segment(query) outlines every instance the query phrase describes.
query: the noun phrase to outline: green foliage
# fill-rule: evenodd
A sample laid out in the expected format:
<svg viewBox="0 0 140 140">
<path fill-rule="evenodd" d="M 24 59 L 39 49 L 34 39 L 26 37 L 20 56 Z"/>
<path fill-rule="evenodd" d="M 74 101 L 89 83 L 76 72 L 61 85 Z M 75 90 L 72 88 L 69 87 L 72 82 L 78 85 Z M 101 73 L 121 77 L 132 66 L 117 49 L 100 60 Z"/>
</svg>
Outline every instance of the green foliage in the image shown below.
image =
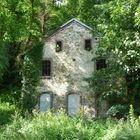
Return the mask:
<svg viewBox="0 0 140 140">
<path fill-rule="evenodd" d="M 110 106 L 116 106 L 120 105 L 125 107 L 126 109 L 128 105 L 133 104 L 135 109 L 139 109 L 139 102 L 138 104 L 140 98 L 139 93 L 140 77 L 139 72 L 140 74 L 140 52 L 139 45 L 140 47 L 139 38 L 140 34 L 139 29 L 139 17 L 138 19 L 139 11 L 139 0 L 127 0 L 129 1 L 121 0 L 115 0 L 113 1 L 102 1 L 102 3 L 98 3 L 94 5 L 94 9 L 93 14 L 94 12 L 99 16 L 95 16 L 93 28 L 103 34 L 101 36 L 101 40 L 99 43 L 99 49 L 96 57 L 101 57 L 103 56 L 107 58 L 108 68 L 98 71 L 91 77 L 90 85 L 96 93 L 99 98 L 106 98 L 110 104 Z M 127 108 L 126 110 L 127 112 L 125 114 L 129 112 Z"/>
<path fill-rule="evenodd" d="M 126 101 L 127 96 L 126 91 L 126 82 L 124 73 L 122 72 L 114 66 L 114 67 L 110 64 L 107 68 L 96 71 L 91 78 L 87 79 L 89 80 L 89 87 L 93 89 L 95 93 L 97 98 L 96 103 L 100 105 L 100 102 L 103 100 L 107 100 L 107 101 L 109 104 L 109 110 L 107 111 L 107 115 L 110 116 L 119 118 L 123 117 L 127 117 L 125 116 L 128 115 L 129 106 Z"/>
<path fill-rule="evenodd" d="M 123 116 L 125 118 L 127 118 L 128 114 L 129 106 L 127 105 L 123 105 L 119 104 L 115 105 L 115 104 L 111 106 L 107 112 L 107 116 L 110 117 L 114 117 L 121 118 Z"/>
<path fill-rule="evenodd" d="M 45 4 L 45 1 L 37 1 L 23 0 L 25 1 L 17 0 L 19 1 L 15 0 L 10 1 L 6 0 L 2 2 L 1 3 L 0 8 L 1 8 L 0 12 L 1 16 L 1 27 L 0 27 L 2 30 L 2 38 L 3 40 L 11 42 L 12 41 L 20 42 L 28 40 L 29 37 L 31 36 L 36 38 L 40 38 L 41 36 L 41 29 L 40 25 L 39 18 L 35 18 L 39 16 L 37 15 L 42 12 L 42 5 Z M 2 28 L 3 27 L 5 28 Z M 6 28 L 7 27 L 9 28 Z"/>
<path fill-rule="evenodd" d="M 134 111 L 132 105 L 130 107 L 130 117 L 126 122 L 122 120 L 118 122 L 120 123 L 114 128 L 109 129 L 107 134 L 103 137 L 103 140 L 127 140 L 125 139 L 130 140 L 139 140 L 140 138 L 140 120 L 139 120 L 140 118 L 136 118 L 134 114 Z"/>
<path fill-rule="evenodd" d="M 33 119 L 31 120 L 22 119 L 22 118 L 18 116 L 18 118 L 16 117 L 12 124 L 6 127 L 5 131 L 1 133 L 0 138 L 2 140 L 14 140 L 18 139 L 35 140 L 41 139 L 50 140 L 72 140 L 70 139 L 77 140 L 100 140 L 105 133 L 107 129 L 111 127 L 111 128 L 117 123 L 114 121 L 109 120 L 105 121 L 101 120 L 93 121 L 89 121 L 85 120 L 80 117 L 75 118 L 71 118 L 69 117 L 61 111 L 54 115 L 49 112 L 46 114 L 33 114 L 35 115 Z"/>
<path fill-rule="evenodd" d="M 5 89 L 1 89 L 0 92 L 0 100 L 3 102 L 9 102 L 11 104 L 15 104 L 19 106 L 20 103 L 16 101 L 19 101 L 21 97 L 21 92 L 19 87 L 10 86 L 12 87 L 9 86 Z"/>
<path fill-rule="evenodd" d="M 89 78 L 89 83 L 91 88 L 93 88 L 93 89 L 96 93 L 97 94 L 102 98 L 104 99 L 108 99 L 109 101 L 109 99 L 114 97 L 114 93 L 115 95 L 115 99 L 113 99 L 117 101 L 118 98 L 123 97 L 122 93 L 123 95 L 125 91 L 125 81 L 123 79 L 123 75 L 124 77 L 123 73 L 120 73 L 120 71 L 115 69 L 115 68 L 108 66 L 108 68 L 102 69 L 98 71 L 95 72 L 91 78 Z"/>
<path fill-rule="evenodd" d="M 12 122 L 12 117 L 16 114 L 14 113 L 18 110 L 15 105 L 11 105 L 7 102 L 1 102 L 0 100 L 0 125 L 4 125 L 10 123 L 8 122 Z"/>
<path fill-rule="evenodd" d="M 8 65 L 8 61 L 7 52 L 7 48 L 5 44 L 1 41 L 0 42 L 0 80 L 2 80 L 2 78 L 6 69 L 7 69 Z"/>
<path fill-rule="evenodd" d="M 3 91 L 4 90 L 12 86 L 16 86 L 20 89 L 22 85 L 22 96 L 24 107 L 29 105 L 29 109 L 30 108 L 35 104 L 34 102 L 33 104 L 36 93 L 35 84 L 36 86 L 38 81 L 36 77 L 38 72 L 39 73 L 37 68 L 41 68 L 36 64 L 32 64 L 35 63 L 39 63 L 40 59 L 38 52 L 41 54 L 39 48 L 41 48 L 38 42 L 43 42 L 44 36 L 45 33 L 46 35 L 46 22 L 47 22 L 53 1 L 54 0 L 44 0 L 40 1 L 28 0 L 21 1 L 23 0 L 6 0 L 2 1 L 2 0 L 0 2 L 0 59 L 0 87 Z M 31 91 L 33 99 L 31 98 L 29 94 Z M 11 93 L 13 92 L 8 92 L 12 95 L 9 96 L 14 96 L 16 95 Z M 29 104 L 29 100 L 32 100 L 31 105 Z M 17 102 L 20 102 L 19 98 L 17 98 Z M 34 75 L 34 79 L 32 78 L 32 74 Z M 26 101 L 28 105 L 24 105 Z M 17 96 L 19 95 L 18 91 L 17 93 L 16 91 Z M 28 95 L 29 99 L 26 98 L 28 97 L 24 95 Z M 22 74 L 20 74 L 21 72 L 22 70 Z M 28 89 L 30 89 L 29 93 Z M 26 100 L 24 100 L 25 97 Z"/>
<path fill-rule="evenodd" d="M 38 114 L 38 113 L 34 111 L 34 117 L 32 118 L 23 118 L 18 114 L 16 113 L 12 123 L 8 125 L 3 126 L 0 130 L 0 139 L 3 140 L 17 140 L 21 139 L 28 140 L 36 140 L 40 139 L 51 140 L 72 140 L 70 139 L 79 140 L 131 140 L 139 140 L 140 138 L 140 117 L 136 118 L 134 114 L 134 110 L 132 105 L 131 104 L 129 115 L 130 113 L 130 117 L 126 120 L 120 119 L 122 120 L 113 120 L 109 119 L 105 120 L 90 120 L 82 119 L 85 117 L 79 116 L 73 118 L 69 117 L 62 111 L 57 112 L 55 115 L 50 112 L 46 113 L 42 113 Z M 3 110 L 8 110 L 9 107 L 12 108 L 9 104 L 3 104 L 3 105 L 0 109 Z"/>
<path fill-rule="evenodd" d="M 140 20 L 139 16 L 140 10 L 139 1 L 137 0 L 133 1 L 133 0 L 124 1 L 126 0 L 105 0 L 101 1 L 97 0 L 98 1 L 86 0 L 81 1 L 71 0 L 67 0 L 67 5 L 58 6 L 54 6 L 50 16 L 51 18 L 47 24 L 49 33 L 50 34 L 61 25 L 65 22 L 74 17 L 79 19 L 85 23 L 93 28 L 93 33 L 94 37 L 99 31 L 101 34 L 101 40 L 99 43 L 99 47 L 97 57 L 106 56 L 108 63 L 108 68 L 97 72 L 93 75 L 90 81 L 90 86 L 95 92 L 99 100 L 104 99 L 108 100 L 109 104 L 120 114 L 128 114 L 128 105 L 133 104 L 136 112 L 139 113 L 140 111 L 138 108 L 140 104 L 139 103 L 140 95 L 139 97 L 140 83 L 140 75 L 139 77 L 140 69 L 140 52 L 139 45 L 140 47 L 139 36 L 140 36 L 139 27 Z M 122 109 L 123 113 L 120 113 Z"/>
<path fill-rule="evenodd" d="M 22 92 L 22 103 L 23 111 L 25 111 L 27 113 L 31 113 L 33 108 L 34 108 L 37 102 L 38 94 L 39 94 L 37 88 L 39 84 L 41 72 L 41 66 L 42 60 L 41 62 L 42 56 L 42 44 L 39 44 L 35 43 L 32 47 L 32 49 L 25 55 L 23 64 L 22 73 Z"/>
<path fill-rule="evenodd" d="M 75 18 L 79 19 L 88 25 L 92 27 L 95 27 L 92 25 L 95 25 L 94 16 L 98 17 L 94 10 L 95 9 L 94 6 L 95 4 L 100 3 L 98 0 L 80 0 L 66 0 L 67 2 L 67 4 L 59 6 L 53 6 L 52 10 L 50 14 L 50 20 L 46 23 L 48 28 L 48 33 L 49 35 L 53 33 L 63 24 L 69 20 L 73 18 Z"/>
<path fill-rule="evenodd" d="M 100 8 L 102 10 L 106 9 L 107 6 L 108 8 L 106 11 L 106 16 L 104 16 L 104 19 L 105 21 L 97 25 L 97 27 L 100 31 L 104 33 L 103 39 L 102 40 L 101 47 L 105 47 L 108 52 L 110 51 L 117 59 L 116 60 L 119 65 L 123 68 L 126 73 L 135 72 L 139 69 L 140 61 L 139 61 L 140 56 L 139 41 L 139 27 L 135 24 L 137 24 L 135 21 L 135 14 L 137 10 L 139 1 L 138 0 L 134 1 L 130 0 L 126 1 L 122 0 L 116 0 L 113 2 L 109 2 L 101 6 L 99 4 L 98 8 Z"/>
<path fill-rule="evenodd" d="M 43 0 L 39 1 L 29 0 L 1 0 L 0 3 L 0 70 L 0 88 L 6 88 L 10 85 L 21 87 L 22 85 L 22 100 L 25 108 L 32 108 L 35 104 L 36 99 L 31 97 L 35 92 L 34 96 L 37 95 L 35 87 L 39 80 L 33 80 L 31 75 L 36 75 L 33 77 L 37 77 L 38 73 L 34 64 L 35 61 L 29 53 L 32 50 L 34 42 L 42 42 L 43 38 L 54 32 L 54 30 L 64 23 L 72 18 L 77 18 L 93 28 L 93 35 L 95 36 L 97 32 L 101 32 L 101 40 L 99 43 L 99 52 L 102 52 L 96 56 L 104 56 L 107 58 L 109 67 L 94 74 L 90 81 L 90 85 L 100 99 L 107 99 L 111 106 L 113 105 L 112 110 L 116 110 L 116 113 L 121 108 L 119 105 L 126 107 L 126 104 L 133 104 L 136 112 L 140 112 L 139 108 L 140 104 L 139 100 L 140 98 L 139 92 L 140 88 L 140 48 L 140 7 L 139 0 L 93 0 L 67 0 L 67 4 L 59 6 L 58 5 L 54 5 L 53 0 Z M 30 98 L 35 103 L 29 105 Z M 22 78 L 20 73 L 22 70 Z M 32 83 L 34 87 L 31 87 Z M 19 94 L 17 91 L 17 97 Z"/>
</svg>

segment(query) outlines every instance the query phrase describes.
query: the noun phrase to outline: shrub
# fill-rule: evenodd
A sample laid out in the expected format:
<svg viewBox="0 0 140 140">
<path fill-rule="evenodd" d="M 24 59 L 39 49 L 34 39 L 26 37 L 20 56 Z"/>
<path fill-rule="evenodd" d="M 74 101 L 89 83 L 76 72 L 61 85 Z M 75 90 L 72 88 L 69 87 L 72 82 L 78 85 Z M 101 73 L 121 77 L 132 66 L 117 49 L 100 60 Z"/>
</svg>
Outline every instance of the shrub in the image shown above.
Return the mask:
<svg viewBox="0 0 140 140">
<path fill-rule="evenodd" d="M 19 87 L 15 86 L 10 85 L 12 86 L 8 86 L 5 88 L 0 90 L 0 100 L 3 102 L 9 102 L 11 104 L 16 104 L 18 107 L 20 104 L 21 92 Z"/>
<path fill-rule="evenodd" d="M 130 113 L 130 118 L 126 121 L 122 120 L 118 122 L 120 123 L 115 127 L 108 130 L 106 135 L 103 138 L 103 140 L 140 140 L 140 117 L 138 118 L 135 117 L 133 108 L 134 107 L 130 106 L 130 110 L 129 115 Z"/>
<path fill-rule="evenodd" d="M 73 118 L 69 117 L 64 113 L 60 111 L 56 114 L 55 115 L 50 112 L 46 113 L 48 114 L 42 113 L 34 113 L 34 117 L 32 118 L 23 118 L 17 114 L 15 116 L 12 123 L 9 125 L 5 125 L 4 129 L 0 129 L 0 140 L 53 140 L 140 140 L 140 118 L 136 118 L 134 114 L 134 112 L 132 107 L 131 105 L 130 113 L 129 111 L 130 116 L 127 121 L 122 119 L 118 121 L 112 119 L 100 120 L 87 120 L 83 117 L 82 116 L 78 116 Z"/>
<path fill-rule="evenodd" d="M 125 118 L 130 114 L 126 113 L 129 111 L 129 106 L 128 105 L 124 105 L 119 104 L 111 106 L 107 112 L 107 115 L 110 117 L 116 117 L 120 119 L 123 115 L 123 118 Z"/>
<path fill-rule="evenodd" d="M 37 98 L 39 94 L 39 92 L 37 88 L 39 86 L 41 71 L 40 72 L 41 68 L 42 50 L 42 44 L 36 42 L 30 46 L 31 48 L 26 54 L 24 57 L 24 59 L 22 69 L 22 86 L 21 90 L 22 96 L 22 110 L 28 114 L 32 114 L 32 110 L 34 109 L 37 102 Z"/>
<path fill-rule="evenodd" d="M 0 101 L 0 125 L 3 125 L 9 123 L 11 121 L 12 117 L 15 113 L 17 110 L 16 106 L 12 105 L 11 105 L 7 102 L 5 103 Z"/>
<path fill-rule="evenodd" d="M 42 139 L 47 140 L 99 140 L 106 134 L 106 130 L 111 127 L 114 127 L 115 124 L 114 121 L 108 120 L 107 121 L 103 120 L 90 121 L 86 120 L 81 117 L 70 118 L 62 112 L 58 112 L 58 114 L 54 115 L 50 112 L 46 114 L 40 113 L 42 114 L 35 114 L 33 119 L 29 120 L 24 119 L 20 117 L 16 117 L 12 124 L 6 127 L 5 131 L 2 133 L 0 139 L 3 140 L 17 140 L 21 139 L 28 140 L 38 140 Z"/>
</svg>

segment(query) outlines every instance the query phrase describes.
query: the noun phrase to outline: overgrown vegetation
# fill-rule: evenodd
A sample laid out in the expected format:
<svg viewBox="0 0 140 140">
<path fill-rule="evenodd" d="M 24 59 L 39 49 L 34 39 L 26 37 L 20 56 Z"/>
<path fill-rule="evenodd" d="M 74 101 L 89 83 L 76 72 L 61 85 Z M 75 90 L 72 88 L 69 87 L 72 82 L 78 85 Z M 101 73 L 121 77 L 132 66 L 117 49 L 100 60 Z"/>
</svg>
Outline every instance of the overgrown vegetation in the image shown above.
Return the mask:
<svg viewBox="0 0 140 140">
<path fill-rule="evenodd" d="M 0 100 L 0 126 L 5 125 L 11 122 L 12 122 L 12 117 L 15 115 L 16 111 L 19 112 L 18 108 L 14 105 L 9 104 L 11 103 L 5 102 L 1 102 Z"/>
<path fill-rule="evenodd" d="M 41 61 L 42 47 L 44 37 L 46 33 L 46 23 L 50 14 L 51 9 L 53 6 L 53 0 L 47 0 L 42 1 L 26 0 L 23 1 L 19 0 L 5 0 L 0 2 L 0 46 L 0 94 L 2 94 L 0 98 L 8 100 L 11 98 L 15 102 L 11 101 L 15 104 L 18 104 L 22 110 L 26 111 L 31 113 L 34 106 L 35 106 L 37 95 L 37 91 L 36 89 L 38 85 L 40 76 L 39 69 L 41 70 L 39 64 L 41 65 Z M 13 87 L 18 90 L 11 92 Z M 7 93 L 9 94 L 4 94 L 4 92 Z"/>
<path fill-rule="evenodd" d="M 103 138 L 103 140 L 127 140 L 125 139 L 130 140 L 139 140 L 140 138 L 140 118 L 135 117 L 134 112 L 132 105 L 130 106 L 130 110 L 129 114 L 130 116 L 128 120 L 127 121 L 121 120 L 119 121 L 118 125 L 115 126 L 115 127 L 108 130 L 107 133 Z"/>
<path fill-rule="evenodd" d="M 60 111 L 58 114 L 53 115 L 53 114 L 49 112 L 48 114 L 34 114 L 34 115 L 33 119 L 27 120 L 19 116 L 16 116 L 12 124 L 5 127 L 5 130 L 1 133 L 0 138 L 2 140 L 16 140 L 20 139 L 31 140 L 45 139 L 46 140 L 69 140 L 73 139 L 78 140 L 97 140 L 102 138 L 105 134 L 107 129 L 112 128 L 117 122 L 109 120 L 105 121 L 101 120 L 91 121 L 86 120 L 81 116 L 73 118 L 68 117 L 67 115 Z"/>
<path fill-rule="evenodd" d="M 21 103 L 24 114 L 26 111 L 26 113 L 31 114 L 33 109 L 34 109 L 37 103 L 39 94 L 38 92 L 39 92 L 37 88 L 38 88 L 40 80 L 41 71 L 42 49 L 42 44 L 40 44 L 36 42 L 32 47 L 30 51 L 25 55 L 23 63 L 22 74 L 22 87 L 21 91 L 22 95 L 22 103 Z"/>
<path fill-rule="evenodd" d="M 140 96 L 139 97 L 140 83 L 140 45 L 139 31 L 140 19 L 140 7 L 139 0 L 101 0 L 103 1 L 95 0 L 84 0 L 80 1 L 74 0 L 69 0 L 64 4 L 56 5 L 54 0 L 44 0 L 40 1 L 28 0 L 21 1 L 21 0 L 5 0 L 0 3 L 0 51 L 0 87 L 1 91 L 13 86 L 21 90 L 22 93 L 16 92 L 18 97 L 23 100 L 29 89 L 28 84 L 32 84 L 32 79 L 25 80 L 25 75 L 24 75 L 26 64 L 30 67 L 29 73 L 30 77 L 36 77 L 38 71 L 31 72 L 35 64 L 30 64 L 35 62 L 29 55 L 33 47 L 39 47 L 38 42 L 43 43 L 44 38 L 52 33 L 61 25 L 72 18 L 77 18 L 93 28 L 93 36 L 100 35 L 101 38 L 99 44 L 99 48 L 97 54 L 97 59 L 104 57 L 107 59 L 108 67 L 95 73 L 94 74 L 90 81 L 90 86 L 95 92 L 99 100 L 107 99 L 112 110 L 116 110 L 120 117 L 125 117 L 120 114 L 128 114 L 128 105 L 133 104 L 134 107 L 137 114 L 139 114 L 140 110 L 138 109 Z M 27 95 L 30 97 L 34 94 L 35 90 L 33 87 L 31 93 Z M 28 103 L 23 102 L 22 107 L 28 106 Z M 20 102 L 19 98 L 13 98 Z M 34 82 L 34 87 L 38 83 Z"/>
<path fill-rule="evenodd" d="M 96 140 L 100 139 L 107 140 L 140 140 L 140 122 L 139 118 L 135 117 L 133 111 L 132 106 L 129 114 L 129 105 L 133 104 L 136 115 L 140 114 L 139 105 L 140 107 L 140 93 L 139 95 L 140 87 L 140 5 L 139 0 L 67 0 L 67 4 L 61 5 L 55 5 L 53 0 L 42 0 L 38 1 L 30 0 L 1 0 L 0 3 L 0 100 L 0 140 L 20 140 L 18 139 L 37 140 L 42 139 L 55 140 L 59 139 L 66 140 L 73 139 L 78 140 Z M 100 35 L 99 46 L 95 61 L 101 58 L 106 58 L 107 67 L 96 72 L 94 74 L 89 80 L 90 86 L 95 92 L 99 105 L 102 100 L 106 100 L 109 102 L 110 108 L 107 113 L 109 117 L 125 118 L 127 121 L 122 120 L 118 121 L 106 120 L 99 120 L 89 121 L 81 116 L 74 118 L 70 118 L 63 113 L 59 113 L 56 115 L 50 114 L 43 114 L 33 113 L 32 111 L 35 106 L 38 93 L 37 90 L 37 86 L 39 82 L 41 53 L 42 49 L 42 45 L 44 38 L 54 32 L 58 27 L 72 18 L 77 18 L 93 28 L 93 36 Z M 16 112 L 26 113 L 31 114 L 33 118 L 24 118 L 20 115 L 16 114 Z M 131 117 L 128 119 L 128 114 Z"/>
<path fill-rule="evenodd" d="M 98 13 L 98 17 L 94 18 L 95 24 L 95 30 L 98 30 L 101 34 L 101 39 L 99 43 L 99 48 L 96 56 L 95 61 L 101 58 L 106 58 L 107 68 L 101 69 L 93 74 L 90 80 L 90 87 L 94 90 L 97 97 L 100 101 L 105 100 L 109 102 L 110 107 L 109 114 L 113 116 L 122 117 L 126 117 L 129 111 L 129 104 L 133 104 L 136 114 L 140 114 L 139 106 L 140 106 L 139 102 L 140 96 L 139 97 L 140 85 L 140 48 L 139 50 L 140 44 L 140 31 L 139 33 L 140 18 L 138 17 L 140 8 L 139 0 L 126 0 L 128 1 L 120 0 L 116 0 L 112 1 L 108 1 L 98 4 L 94 5 L 94 10 Z"/>
<path fill-rule="evenodd" d="M 3 140 L 17 140 L 21 139 L 26 140 L 37 140 L 41 139 L 50 140 L 72 140 L 70 139 L 77 140 L 129 140 L 139 140 L 140 138 L 140 118 L 135 117 L 134 112 L 132 107 L 131 105 L 130 112 L 130 116 L 126 121 L 122 119 L 118 121 L 118 120 L 111 119 L 103 120 L 87 120 L 81 115 L 78 116 L 74 118 L 69 117 L 62 111 L 60 111 L 56 114 L 51 114 L 53 113 L 49 112 L 46 114 L 39 114 L 36 112 L 34 112 L 34 117 L 32 118 L 23 118 L 18 114 L 16 112 L 16 115 L 12 117 L 11 121 L 12 120 L 11 124 L 1 127 L 0 132 L 0 139 Z M 13 110 L 13 107 L 7 106 L 5 103 L 5 107 L 9 107 Z"/>
</svg>

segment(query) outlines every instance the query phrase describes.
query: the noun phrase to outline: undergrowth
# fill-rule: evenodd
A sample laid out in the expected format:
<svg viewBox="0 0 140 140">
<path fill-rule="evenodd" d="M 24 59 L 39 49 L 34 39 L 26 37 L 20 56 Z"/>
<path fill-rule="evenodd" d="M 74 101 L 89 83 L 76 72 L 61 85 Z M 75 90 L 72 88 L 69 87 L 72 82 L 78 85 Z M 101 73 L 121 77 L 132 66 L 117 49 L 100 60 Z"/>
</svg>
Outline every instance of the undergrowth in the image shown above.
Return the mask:
<svg viewBox="0 0 140 140">
<path fill-rule="evenodd" d="M 0 132 L 0 140 L 140 140 L 140 124 L 139 117 L 135 117 L 132 105 L 130 108 L 129 116 L 128 120 L 122 120 L 124 119 L 118 120 L 113 119 L 99 120 L 87 120 L 81 115 L 72 118 L 67 116 L 63 111 L 60 111 L 56 114 L 55 115 L 50 112 L 46 113 L 48 114 L 34 112 L 34 116 L 32 117 L 24 118 L 20 116 L 17 112 L 14 116 L 11 124 L 7 124 L 1 127 Z"/>
</svg>

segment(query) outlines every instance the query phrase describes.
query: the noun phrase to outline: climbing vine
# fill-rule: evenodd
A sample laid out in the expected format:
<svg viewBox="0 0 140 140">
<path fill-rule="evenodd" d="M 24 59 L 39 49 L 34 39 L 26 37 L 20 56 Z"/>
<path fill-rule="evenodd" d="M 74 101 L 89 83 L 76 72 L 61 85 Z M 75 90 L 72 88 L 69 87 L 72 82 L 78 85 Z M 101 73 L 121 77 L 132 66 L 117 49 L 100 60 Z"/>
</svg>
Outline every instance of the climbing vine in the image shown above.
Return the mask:
<svg viewBox="0 0 140 140">
<path fill-rule="evenodd" d="M 24 59 L 22 69 L 22 90 L 21 88 L 22 96 L 21 100 L 22 102 L 22 109 L 27 113 L 31 114 L 34 107 L 36 106 L 37 102 L 37 98 L 39 93 L 38 92 L 37 88 L 39 85 L 41 71 L 41 67 L 42 49 L 42 44 L 40 43 L 34 43 L 31 48 L 24 57 Z"/>
</svg>

